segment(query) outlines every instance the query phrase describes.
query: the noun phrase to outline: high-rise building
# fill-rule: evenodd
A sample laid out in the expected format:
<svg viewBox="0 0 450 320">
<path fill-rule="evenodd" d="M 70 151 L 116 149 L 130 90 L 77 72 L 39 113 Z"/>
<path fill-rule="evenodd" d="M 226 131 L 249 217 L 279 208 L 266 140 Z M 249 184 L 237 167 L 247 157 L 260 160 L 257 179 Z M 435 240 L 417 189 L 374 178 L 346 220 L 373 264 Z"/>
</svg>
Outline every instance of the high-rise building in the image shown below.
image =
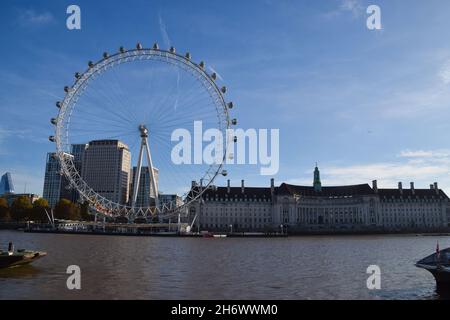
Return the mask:
<svg viewBox="0 0 450 320">
<path fill-rule="evenodd" d="M 122 204 L 127 204 L 129 197 L 130 171 L 131 163 L 131 155 L 127 145 L 118 140 L 98 140 L 90 142 L 84 152 L 81 171 L 83 180 L 97 193 L 110 200 Z"/>
<path fill-rule="evenodd" d="M 183 203 L 182 197 L 176 194 L 159 194 L 159 201 L 161 205 L 164 205 L 170 208 L 180 207 Z"/>
<path fill-rule="evenodd" d="M 8 172 L 1 177 L 0 182 L 0 195 L 14 194 L 14 188 L 11 176 L 12 175 Z"/>
<path fill-rule="evenodd" d="M 73 159 L 74 164 L 78 172 L 81 173 L 82 168 L 82 164 L 84 153 L 88 146 L 88 144 L 72 144 L 71 147 L 71 154 L 72 154 L 74 158 Z"/>
<path fill-rule="evenodd" d="M 137 195 L 136 207 L 148 207 L 154 205 L 154 191 L 152 186 L 149 167 L 143 166 L 141 170 Z M 130 196 L 129 203 L 132 204 L 132 199 L 135 182 L 135 178 L 137 167 L 133 167 L 131 175 Z M 157 168 L 154 168 L 154 173 L 156 185 L 158 190 L 158 178 L 159 172 Z"/>
<path fill-rule="evenodd" d="M 50 206 L 54 207 L 62 198 L 67 199 L 73 202 L 77 202 L 80 200 L 80 196 L 77 190 L 70 187 L 70 184 L 67 178 L 62 174 L 59 160 L 56 153 L 48 153 L 47 156 L 44 183 L 43 197 L 48 201 Z M 65 155 L 71 158 L 77 171 L 81 174 L 83 156 L 88 144 L 75 144 L 71 146 L 71 154 L 67 154 Z"/>
<path fill-rule="evenodd" d="M 73 202 L 77 201 L 77 193 L 74 189 L 70 188 L 70 184 L 65 176 L 62 174 L 61 169 L 60 162 L 56 153 L 52 152 L 47 154 L 45 173 L 44 181 L 43 196 L 48 202 L 50 207 L 54 207 L 58 203 L 60 199 L 67 199 Z M 69 154 L 64 154 L 68 157 L 74 157 Z"/>
</svg>

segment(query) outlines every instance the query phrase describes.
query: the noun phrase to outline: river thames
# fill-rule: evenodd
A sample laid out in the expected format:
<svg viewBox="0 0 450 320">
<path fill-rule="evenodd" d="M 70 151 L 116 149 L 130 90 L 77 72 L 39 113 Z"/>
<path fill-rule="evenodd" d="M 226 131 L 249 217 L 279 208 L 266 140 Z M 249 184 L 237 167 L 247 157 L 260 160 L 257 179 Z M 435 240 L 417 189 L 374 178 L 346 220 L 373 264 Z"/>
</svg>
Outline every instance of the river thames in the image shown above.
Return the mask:
<svg viewBox="0 0 450 320">
<path fill-rule="evenodd" d="M 5 250 L 9 241 L 13 241 L 16 248 L 46 251 L 49 255 L 29 266 L 0 270 L 0 299 L 7 299 L 438 299 L 447 298 L 436 292 L 434 279 L 431 274 L 414 266 L 415 261 L 434 252 L 438 240 L 441 248 L 450 247 L 450 237 L 405 235 L 397 236 L 321 236 L 278 238 L 174 238 L 47 234 L 34 234 L 15 231 L 0 231 L 0 246 Z M 68 290 L 66 284 L 67 277 L 66 270 L 69 265 L 78 265 L 81 270 L 81 290 Z M 367 290 L 366 280 L 370 276 L 366 272 L 368 265 L 378 265 L 381 270 L 381 290 Z"/>
</svg>

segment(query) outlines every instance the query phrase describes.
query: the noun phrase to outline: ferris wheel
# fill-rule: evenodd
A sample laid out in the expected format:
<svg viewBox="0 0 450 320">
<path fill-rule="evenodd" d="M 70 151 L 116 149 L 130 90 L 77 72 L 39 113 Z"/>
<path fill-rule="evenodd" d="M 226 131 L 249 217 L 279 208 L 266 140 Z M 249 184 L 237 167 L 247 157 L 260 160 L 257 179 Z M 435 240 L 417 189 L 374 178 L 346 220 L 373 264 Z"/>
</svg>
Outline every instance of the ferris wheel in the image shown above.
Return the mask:
<svg viewBox="0 0 450 320">
<path fill-rule="evenodd" d="M 61 172 L 80 196 L 96 212 L 113 218 L 122 217 L 132 220 L 137 218 L 166 217 L 180 213 L 193 201 L 199 198 L 204 191 L 210 188 L 218 175 L 226 176 L 227 172 L 223 167 L 226 159 L 233 156 L 229 152 L 231 144 L 236 142 L 236 137 L 230 137 L 228 129 L 238 121 L 229 115 L 234 103 L 225 101 L 226 87 L 216 84 L 222 78 L 212 69 L 209 73 L 204 62 L 193 62 L 190 53 L 179 55 L 173 46 L 167 50 L 160 49 L 156 42 L 152 48 L 144 48 L 139 42 L 134 49 L 119 48 L 118 52 L 111 55 L 105 52 L 98 62 L 89 61 L 87 71 L 75 73 L 74 85 L 64 87 L 65 97 L 55 104 L 59 111 L 57 117 L 51 119 L 56 133 L 48 138 L 56 144 L 56 151 L 61 167 Z M 187 163 L 173 163 L 174 132 L 181 129 L 190 137 L 198 136 L 199 124 L 202 130 L 213 129 L 221 133 L 225 140 L 219 145 L 221 158 L 211 163 L 193 160 Z M 110 153 L 103 153 L 100 160 L 93 155 L 91 174 L 86 172 L 85 161 L 86 153 L 79 160 L 74 154 L 74 146 L 86 146 L 85 153 L 94 149 L 94 145 L 100 142 L 116 142 L 122 158 L 118 169 Z M 118 180 L 119 190 L 104 190 L 112 187 Z M 112 192 L 121 192 L 120 197 L 111 197 Z M 164 198 L 164 195 L 175 195 L 180 197 Z M 194 147 L 184 152 L 196 151 Z M 110 184 L 105 183 L 114 177 Z"/>
</svg>

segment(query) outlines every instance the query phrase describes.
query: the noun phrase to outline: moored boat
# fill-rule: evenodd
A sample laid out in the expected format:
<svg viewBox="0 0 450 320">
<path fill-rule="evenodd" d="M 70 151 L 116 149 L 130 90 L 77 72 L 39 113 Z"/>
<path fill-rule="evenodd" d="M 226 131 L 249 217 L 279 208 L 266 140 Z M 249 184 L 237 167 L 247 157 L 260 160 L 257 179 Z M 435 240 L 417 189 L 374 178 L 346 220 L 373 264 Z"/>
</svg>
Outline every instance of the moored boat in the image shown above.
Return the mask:
<svg viewBox="0 0 450 320">
<path fill-rule="evenodd" d="M 450 287 L 450 248 L 439 250 L 439 246 L 437 246 L 436 253 L 426 257 L 427 258 L 422 259 L 416 263 L 416 267 L 422 268 L 430 272 L 434 277 L 436 281 L 437 286 L 442 287 Z"/>
<path fill-rule="evenodd" d="M 28 264 L 42 257 L 46 256 L 46 252 L 35 251 L 31 251 L 22 249 L 15 251 L 12 243 L 9 243 L 8 250 L 6 251 L 0 251 L 0 268 L 5 268 L 23 265 Z"/>
</svg>

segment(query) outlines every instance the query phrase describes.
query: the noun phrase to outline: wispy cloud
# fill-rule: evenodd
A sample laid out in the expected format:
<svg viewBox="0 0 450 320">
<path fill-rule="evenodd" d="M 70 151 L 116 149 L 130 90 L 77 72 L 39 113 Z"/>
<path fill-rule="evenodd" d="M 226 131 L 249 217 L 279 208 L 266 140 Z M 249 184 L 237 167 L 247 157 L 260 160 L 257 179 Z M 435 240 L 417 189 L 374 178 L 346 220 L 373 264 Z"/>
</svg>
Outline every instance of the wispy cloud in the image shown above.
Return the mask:
<svg viewBox="0 0 450 320">
<path fill-rule="evenodd" d="M 2 156 L 8 154 L 8 152 L 5 147 L 4 144 L 4 142 L 8 135 L 8 132 L 0 127 L 0 156 Z"/>
<path fill-rule="evenodd" d="M 326 180 L 335 183 L 345 181 L 353 183 L 360 183 L 372 181 L 374 179 L 379 180 L 381 185 L 392 186 L 396 184 L 397 181 L 403 181 L 406 179 L 420 181 L 434 181 L 437 176 L 448 174 L 448 168 L 442 165 L 426 163 L 427 162 L 408 162 L 406 163 L 378 163 L 361 165 L 357 165 L 345 167 L 333 167 L 327 168 L 327 174 L 328 178 Z"/>
<path fill-rule="evenodd" d="M 443 149 L 437 150 L 403 150 L 395 157 L 391 161 L 343 166 L 331 165 L 327 166 L 326 164 L 321 166 L 322 179 L 325 186 L 335 185 L 356 184 L 369 183 L 373 180 L 377 180 L 380 187 L 390 188 L 395 187 L 400 180 L 404 182 L 411 181 L 416 182 L 418 187 L 426 188 L 432 182 L 439 181 L 442 187 L 450 192 L 450 150 Z M 305 184 L 309 185 L 312 183 L 311 172 L 305 172 L 305 177 L 288 181 L 288 183 Z"/>
<path fill-rule="evenodd" d="M 8 139 L 14 139 L 14 140 L 18 139 L 25 140 L 37 143 L 46 143 L 48 142 L 45 136 L 36 134 L 36 132 L 30 129 L 20 129 L 15 130 L 2 127 L 0 127 L 0 155 L 10 154 L 9 150 L 6 148 L 5 144 Z"/>
<path fill-rule="evenodd" d="M 426 158 L 427 160 L 431 159 L 434 160 L 450 158 L 450 150 L 444 149 L 441 149 L 437 150 L 405 150 L 400 152 L 399 157 L 408 158 Z"/>
<path fill-rule="evenodd" d="M 216 73 L 216 74 L 219 80 L 220 79 L 222 81 L 224 81 L 223 77 L 212 67 L 210 66 L 208 66 L 208 69 L 214 73 Z"/>
<path fill-rule="evenodd" d="M 171 46 L 171 41 L 168 34 L 166 25 L 162 17 L 161 11 L 158 16 L 159 20 L 159 23 L 160 31 L 163 41 L 163 42 L 167 49 L 168 48 Z"/>
<path fill-rule="evenodd" d="M 41 12 L 36 12 L 36 11 L 32 9 L 28 9 L 21 12 L 19 16 L 19 21 L 21 25 L 26 26 L 35 26 L 46 25 L 54 22 L 56 20 L 55 19 L 51 12 L 47 11 Z"/>
<path fill-rule="evenodd" d="M 375 99 L 360 102 L 360 110 L 369 111 L 372 117 L 380 117 L 384 119 L 402 120 L 407 119 L 420 119 L 424 117 L 429 117 L 438 114 L 444 115 L 448 114 L 448 106 L 450 102 L 450 92 L 449 88 L 450 80 L 450 61 L 449 57 L 450 53 L 447 50 L 443 56 L 428 52 L 411 60 L 410 66 L 405 65 L 397 69 L 400 75 L 397 79 L 395 73 L 391 75 L 395 82 L 391 82 L 392 86 L 385 86 L 390 83 L 383 80 L 374 84 L 372 91 L 379 96 Z M 425 60 L 424 64 L 415 63 L 420 59 Z M 364 88 L 356 84 L 354 88 Z"/>
<path fill-rule="evenodd" d="M 5 145 L 6 141 L 11 138 L 14 137 L 24 138 L 24 135 L 25 131 L 23 130 L 13 130 L 5 128 L 0 126 L 0 155 L 4 155 L 11 154 Z"/>
<path fill-rule="evenodd" d="M 342 0 L 340 6 L 340 10 L 343 11 L 351 12 L 355 17 L 360 16 L 363 12 L 364 9 L 360 0 Z"/>
<path fill-rule="evenodd" d="M 425 116 L 428 116 L 432 113 L 441 112 L 447 110 L 450 99 L 450 92 L 446 86 L 436 83 L 431 82 L 429 83 L 424 83 L 422 87 L 415 87 L 407 88 L 386 93 L 386 97 L 383 101 L 378 101 L 376 106 L 372 105 L 372 110 L 376 110 L 375 116 L 380 116 L 384 118 L 393 119 L 418 118 Z"/>
<path fill-rule="evenodd" d="M 324 14 L 325 17 L 330 18 L 338 16 L 342 14 L 350 12 L 354 18 L 360 17 L 363 13 L 364 12 L 364 8 L 361 1 L 359 0 L 339 0 L 338 6 L 335 9 Z"/>
<path fill-rule="evenodd" d="M 158 17 L 161 36 L 163 40 L 164 45 L 167 49 L 171 47 L 171 42 L 167 29 L 167 27 L 162 17 L 161 11 L 160 13 L 159 11 Z M 179 103 L 179 99 L 180 91 L 179 86 L 180 88 L 180 83 L 181 77 L 180 72 L 177 68 L 177 72 L 176 89 L 175 98 L 173 106 L 173 111 L 177 111 Z"/>
<path fill-rule="evenodd" d="M 444 84 L 446 84 L 446 85 L 450 83 L 450 60 L 449 60 L 445 62 L 439 72 L 439 76 Z"/>
</svg>

